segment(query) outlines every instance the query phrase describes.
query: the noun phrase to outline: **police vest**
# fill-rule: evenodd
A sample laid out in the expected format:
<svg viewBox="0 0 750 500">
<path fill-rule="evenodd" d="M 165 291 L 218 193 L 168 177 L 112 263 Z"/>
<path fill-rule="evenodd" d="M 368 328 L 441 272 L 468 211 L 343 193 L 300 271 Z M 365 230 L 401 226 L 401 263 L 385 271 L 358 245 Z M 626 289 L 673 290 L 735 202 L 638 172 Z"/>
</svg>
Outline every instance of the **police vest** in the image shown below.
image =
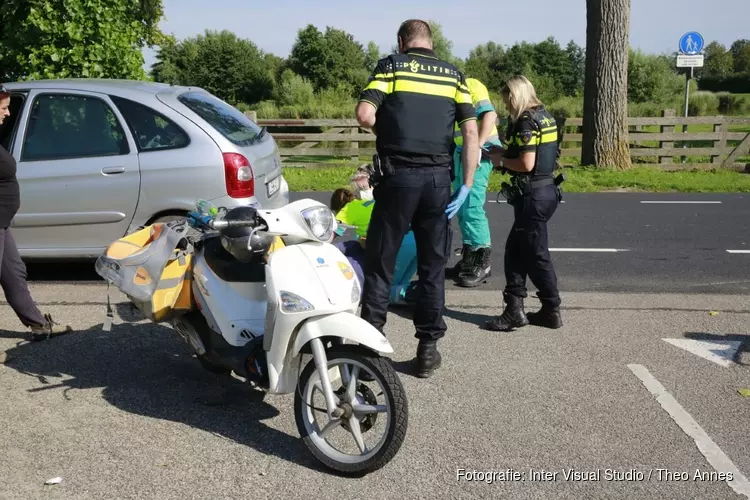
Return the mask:
<svg viewBox="0 0 750 500">
<path fill-rule="evenodd" d="M 531 119 L 533 131 L 529 142 L 523 142 L 516 131 L 509 128 L 507 136 L 509 149 L 515 146 L 534 146 L 536 157 L 534 169 L 528 175 L 535 177 L 548 177 L 553 175 L 556 166 L 558 154 L 558 131 L 555 119 L 544 107 L 540 107 L 526 111 L 519 117 L 519 121 L 525 116 Z"/>
<path fill-rule="evenodd" d="M 457 93 L 461 80 L 459 71 L 451 64 L 431 56 L 418 53 L 389 55 L 390 65 L 385 76 L 392 80 L 385 98 L 376 115 L 377 130 L 376 147 L 380 153 L 398 153 L 451 156 L 454 149 L 453 132 L 456 119 Z"/>
<path fill-rule="evenodd" d="M 467 78 L 466 83 L 470 93 L 473 105 L 475 108 L 477 119 L 484 113 L 490 111 L 495 111 L 494 107 L 491 102 L 489 94 L 485 86 L 479 80 L 472 78 Z M 499 137 L 497 126 L 493 123 L 492 129 L 485 143 L 479 146 L 489 147 L 491 145 L 502 146 Z M 462 148 L 463 142 L 462 131 L 456 121 L 454 128 L 454 141 L 459 150 Z"/>
</svg>

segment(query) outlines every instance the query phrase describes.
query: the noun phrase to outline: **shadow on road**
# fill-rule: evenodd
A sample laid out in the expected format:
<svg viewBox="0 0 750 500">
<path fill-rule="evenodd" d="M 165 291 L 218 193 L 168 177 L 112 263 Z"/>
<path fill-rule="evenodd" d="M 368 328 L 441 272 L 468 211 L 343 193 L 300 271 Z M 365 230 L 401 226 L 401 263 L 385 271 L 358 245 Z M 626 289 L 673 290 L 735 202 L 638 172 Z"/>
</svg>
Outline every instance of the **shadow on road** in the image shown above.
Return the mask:
<svg viewBox="0 0 750 500">
<path fill-rule="evenodd" d="M 34 261 L 27 262 L 28 281 L 33 282 L 86 281 L 103 281 L 101 277 L 95 272 L 95 260 L 91 260 L 81 261 L 77 260 L 68 262 L 56 262 Z"/>
<path fill-rule="evenodd" d="M 62 390 L 66 399 L 75 399 L 75 389 L 103 388 L 102 397 L 118 409 L 138 415 L 181 423 L 224 437 L 240 444 L 319 472 L 332 473 L 320 465 L 309 453 L 300 439 L 267 426 L 261 421 L 279 415 L 278 410 L 262 400 L 262 394 L 228 376 L 214 375 L 204 370 L 196 359 L 185 349 L 170 328 L 152 324 L 125 324 L 114 325 L 111 332 L 104 332 L 99 325 L 87 330 L 40 342 L 29 343 L 24 333 L 0 331 L 0 338 L 19 339 L 18 345 L 7 351 L 10 359 L 5 365 L 39 381 L 39 386 L 29 391 Z M 223 406 L 212 406 L 217 401 L 223 402 Z M 224 393 L 229 397 L 216 399 Z M 73 377 L 60 382 L 62 377 Z"/>
<path fill-rule="evenodd" d="M 686 332 L 684 336 L 685 338 L 698 341 L 715 342 L 737 341 L 741 342 L 739 348 L 733 357 L 732 361 L 742 366 L 750 366 L 750 363 L 741 362 L 742 353 L 750 353 L 750 334 L 733 334 L 729 335 L 713 334 L 702 332 Z"/>
</svg>

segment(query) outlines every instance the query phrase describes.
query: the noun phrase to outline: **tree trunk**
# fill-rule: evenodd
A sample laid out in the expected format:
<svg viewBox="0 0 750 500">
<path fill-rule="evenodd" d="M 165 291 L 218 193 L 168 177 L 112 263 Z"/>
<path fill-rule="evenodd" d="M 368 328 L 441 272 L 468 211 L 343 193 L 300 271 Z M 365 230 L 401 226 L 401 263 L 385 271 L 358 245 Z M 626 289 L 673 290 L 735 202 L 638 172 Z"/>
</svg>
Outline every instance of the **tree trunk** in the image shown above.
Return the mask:
<svg viewBox="0 0 750 500">
<path fill-rule="evenodd" d="M 587 11 L 586 53 L 581 165 L 613 166 L 619 169 L 626 169 L 631 167 L 628 139 L 627 116 L 627 87 L 630 11 L 630 0 L 586 0 Z"/>
</svg>

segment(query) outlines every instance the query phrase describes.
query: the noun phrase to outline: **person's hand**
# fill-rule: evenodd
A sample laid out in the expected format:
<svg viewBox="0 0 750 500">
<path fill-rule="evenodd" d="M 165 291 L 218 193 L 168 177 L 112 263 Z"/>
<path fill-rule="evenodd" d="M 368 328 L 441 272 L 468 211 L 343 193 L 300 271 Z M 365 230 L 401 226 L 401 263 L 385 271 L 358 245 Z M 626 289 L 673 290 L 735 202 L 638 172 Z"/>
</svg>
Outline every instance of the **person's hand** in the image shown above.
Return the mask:
<svg viewBox="0 0 750 500">
<path fill-rule="evenodd" d="M 491 145 L 487 152 L 489 157 L 493 165 L 493 166 L 497 167 L 501 165 L 505 151 L 503 147 L 495 145 Z"/>
<path fill-rule="evenodd" d="M 469 193 L 470 189 L 463 183 L 458 191 L 453 194 L 451 201 L 448 205 L 445 213 L 448 214 L 448 219 L 451 219 L 458 211 L 461 207 L 465 201 Z"/>
</svg>

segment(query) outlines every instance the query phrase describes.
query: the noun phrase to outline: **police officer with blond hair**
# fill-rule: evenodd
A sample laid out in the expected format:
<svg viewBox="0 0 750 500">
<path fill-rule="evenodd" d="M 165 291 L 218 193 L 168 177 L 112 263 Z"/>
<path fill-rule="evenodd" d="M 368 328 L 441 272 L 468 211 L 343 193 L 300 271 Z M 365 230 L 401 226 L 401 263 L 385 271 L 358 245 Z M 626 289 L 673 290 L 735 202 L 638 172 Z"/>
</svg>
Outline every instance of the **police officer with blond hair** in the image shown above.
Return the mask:
<svg viewBox="0 0 750 500">
<path fill-rule="evenodd" d="M 562 196 L 559 184 L 564 180 L 563 176 L 554 177 L 558 153 L 558 132 L 556 122 L 538 98 L 531 82 L 523 76 L 514 76 L 508 80 L 501 92 L 506 108 L 509 112 L 509 123 L 506 135 L 507 149 L 493 148 L 489 152 L 493 163 L 509 171 L 512 177 L 511 185 L 504 183 L 503 192 L 514 210 L 514 222 L 506 243 L 505 254 L 506 286 L 504 292 L 505 309 L 500 316 L 486 323 L 486 328 L 497 331 L 507 331 L 530 324 L 557 329 L 563 325 L 559 310 L 560 302 L 556 274 L 552 263 L 548 246 L 547 223 L 555 213 Z M 527 296 L 526 283 L 527 275 L 538 290 L 537 295 L 542 305 L 539 312 L 525 314 L 523 302 Z"/>
<path fill-rule="evenodd" d="M 445 267 L 449 258 L 451 243 L 449 220 L 463 204 L 472 186 L 479 151 L 475 111 L 464 76 L 455 66 L 438 58 L 433 49 L 431 28 L 426 22 L 413 19 L 403 22 L 397 33 L 399 52 L 380 60 L 361 95 L 355 111 L 360 126 L 373 130 L 377 136 L 372 179 L 375 204 L 367 236 L 362 307 L 362 317 L 383 333 L 397 253 L 410 224 L 416 240 L 419 278 L 414 315 L 415 335 L 419 342 L 417 350 L 418 377 L 429 377 L 442 363 L 436 344 L 445 334 L 447 326 L 443 318 L 445 299 Z M 463 184 L 451 197 L 451 179 L 454 125 L 457 121 L 463 135 Z"/>
</svg>

